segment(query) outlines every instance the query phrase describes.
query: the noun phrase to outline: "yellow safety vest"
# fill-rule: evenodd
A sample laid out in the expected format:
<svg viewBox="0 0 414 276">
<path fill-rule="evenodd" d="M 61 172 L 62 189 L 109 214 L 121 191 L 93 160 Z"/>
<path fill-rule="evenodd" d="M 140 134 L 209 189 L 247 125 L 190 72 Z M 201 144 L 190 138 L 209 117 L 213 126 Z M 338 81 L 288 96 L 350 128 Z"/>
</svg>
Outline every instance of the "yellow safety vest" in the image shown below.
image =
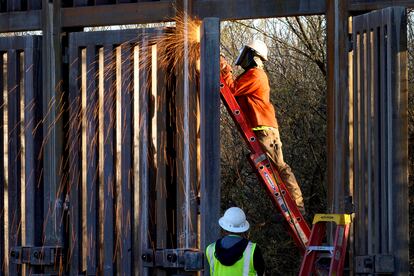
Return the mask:
<svg viewBox="0 0 414 276">
<path fill-rule="evenodd" d="M 243 257 L 231 266 L 226 266 L 220 263 L 220 262 L 215 256 L 215 242 L 209 245 L 206 250 L 206 254 L 207 258 L 210 268 L 210 276 L 253 276 L 258 275 L 256 271 L 253 264 L 253 257 L 256 246 L 256 244 L 249 241 L 243 254 Z"/>
</svg>

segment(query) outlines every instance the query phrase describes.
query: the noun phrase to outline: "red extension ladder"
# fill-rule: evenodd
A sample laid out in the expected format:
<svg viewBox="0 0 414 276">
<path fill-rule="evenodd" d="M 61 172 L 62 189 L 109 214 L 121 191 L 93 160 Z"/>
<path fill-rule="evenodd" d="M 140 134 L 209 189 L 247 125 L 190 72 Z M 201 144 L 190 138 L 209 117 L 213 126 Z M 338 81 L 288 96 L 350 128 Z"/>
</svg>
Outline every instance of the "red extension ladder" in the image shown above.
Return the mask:
<svg viewBox="0 0 414 276">
<path fill-rule="evenodd" d="M 278 173 L 262 148 L 254 133 L 249 127 L 243 114 L 235 98 L 228 87 L 221 78 L 220 89 L 222 100 L 246 142 L 251 152 L 249 160 L 256 172 L 267 193 L 270 197 L 273 204 L 283 216 L 285 224 L 299 249 L 304 255 L 310 235 L 310 229 L 287 190 Z"/>
<path fill-rule="evenodd" d="M 299 274 L 300 276 L 317 275 L 341 276 L 343 273 L 348 238 L 351 220 L 351 215 L 347 214 L 316 214 L 314 218 L 312 230 L 308 246 L 307 246 L 305 254 L 302 261 L 301 269 Z M 336 223 L 336 228 L 333 246 L 322 246 L 322 241 L 326 234 L 326 222 L 332 222 Z"/>
</svg>

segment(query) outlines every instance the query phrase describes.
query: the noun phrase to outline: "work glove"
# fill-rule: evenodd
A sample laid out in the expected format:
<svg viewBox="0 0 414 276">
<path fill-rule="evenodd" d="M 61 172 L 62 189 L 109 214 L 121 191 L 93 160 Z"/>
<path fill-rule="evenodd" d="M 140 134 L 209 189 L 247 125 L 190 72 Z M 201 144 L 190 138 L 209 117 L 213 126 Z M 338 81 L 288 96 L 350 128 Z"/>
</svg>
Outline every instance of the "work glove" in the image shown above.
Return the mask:
<svg viewBox="0 0 414 276">
<path fill-rule="evenodd" d="M 227 75 L 227 74 L 232 72 L 232 68 L 231 67 L 228 63 L 224 55 L 225 54 L 220 54 L 220 73 L 223 75 Z"/>
</svg>

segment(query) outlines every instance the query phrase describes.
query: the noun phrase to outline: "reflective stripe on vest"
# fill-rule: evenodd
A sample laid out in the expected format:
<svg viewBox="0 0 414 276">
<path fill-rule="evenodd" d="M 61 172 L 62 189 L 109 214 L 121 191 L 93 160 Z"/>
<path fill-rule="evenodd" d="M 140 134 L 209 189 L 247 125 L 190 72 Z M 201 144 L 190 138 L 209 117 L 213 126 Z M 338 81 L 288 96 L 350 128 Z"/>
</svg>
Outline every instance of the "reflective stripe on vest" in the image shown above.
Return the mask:
<svg viewBox="0 0 414 276">
<path fill-rule="evenodd" d="M 248 276 L 250 268 L 251 252 L 252 247 L 252 243 L 249 241 L 244 254 L 245 254 L 243 268 L 243 276 Z"/>
<path fill-rule="evenodd" d="M 216 246 L 214 242 L 213 244 L 209 246 L 207 250 L 209 251 L 208 254 L 209 252 L 209 257 L 210 273 L 212 275 L 214 275 L 214 251 L 216 251 L 211 248 Z"/>
<path fill-rule="evenodd" d="M 223 275 L 225 276 L 229 275 L 234 276 L 248 276 L 257 275 L 253 265 L 253 258 L 254 252 L 256 245 L 249 241 L 243 253 L 243 257 L 232 266 L 226 266 L 221 264 L 219 260 L 215 256 L 215 242 L 209 245 L 206 250 L 206 256 L 209 263 L 210 269 L 210 275 L 213 276 Z"/>
</svg>

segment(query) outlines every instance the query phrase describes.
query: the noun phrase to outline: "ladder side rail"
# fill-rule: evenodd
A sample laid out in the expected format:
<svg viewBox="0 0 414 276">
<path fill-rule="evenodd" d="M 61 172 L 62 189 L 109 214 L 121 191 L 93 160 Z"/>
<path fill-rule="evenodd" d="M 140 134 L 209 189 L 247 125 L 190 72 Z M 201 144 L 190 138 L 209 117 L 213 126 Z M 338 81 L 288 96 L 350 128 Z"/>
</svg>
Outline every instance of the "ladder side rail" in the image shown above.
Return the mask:
<svg viewBox="0 0 414 276">
<path fill-rule="evenodd" d="M 290 235 L 299 249 L 302 255 L 305 253 L 306 246 L 308 242 L 310 234 L 310 229 L 306 222 L 303 218 L 289 194 L 284 186 L 283 182 L 277 184 L 272 174 L 272 165 L 268 159 L 258 163 L 254 163 L 254 155 L 251 156 L 249 160 L 252 167 L 256 169 L 256 173 L 260 181 L 264 187 L 273 204 L 276 208 L 285 218 L 284 223 L 285 227 L 287 227 Z"/>
<path fill-rule="evenodd" d="M 306 276 L 310 275 L 315 272 L 315 266 L 314 266 L 316 258 L 318 251 L 309 251 L 307 250 L 303 258 L 299 274 L 299 276 Z M 324 236 L 326 231 L 326 224 L 324 223 L 317 223 L 313 226 L 312 231 L 310 237 L 308 246 L 317 246 L 321 245 Z"/>
<path fill-rule="evenodd" d="M 250 164 L 254 167 L 256 167 L 257 172 L 261 177 L 270 192 L 275 191 L 271 196 L 272 201 L 278 208 L 281 214 L 286 218 L 287 226 L 291 228 L 292 232 L 290 233 L 299 247 L 300 247 L 303 255 L 307 246 L 311 232 L 310 228 L 297 207 L 296 202 L 292 198 L 290 194 L 273 164 L 268 158 L 258 163 L 253 162 L 255 156 L 251 156 Z"/>
<path fill-rule="evenodd" d="M 221 80 L 220 88 L 221 96 L 223 102 L 232 118 L 236 124 L 237 127 L 242 135 L 252 153 L 264 153 L 253 131 L 248 125 L 247 121 L 241 110 L 239 105 L 236 100 L 229 88 L 224 82 L 225 81 Z"/>
<path fill-rule="evenodd" d="M 345 261 L 345 257 L 350 226 L 350 224 L 346 224 L 344 225 L 337 225 L 336 230 L 335 236 L 334 245 L 335 248 L 330 267 L 330 271 L 329 275 L 334 275 L 341 276 L 343 273 L 344 265 Z"/>
<path fill-rule="evenodd" d="M 235 98 L 227 85 L 221 79 L 220 89 L 222 100 L 228 111 L 242 135 L 252 153 L 249 160 L 251 164 L 256 170 L 258 176 L 265 188 L 273 203 L 280 212 L 285 217 L 290 234 L 303 254 L 310 235 L 310 229 L 308 225 L 297 208 L 296 203 L 294 202 L 279 175 L 277 171 L 267 157 L 267 155 L 263 150 L 254 133 L 250 128 Z M 267 172 L 260 172 L 260 166 L 266 168 Z"/>
</svg>

